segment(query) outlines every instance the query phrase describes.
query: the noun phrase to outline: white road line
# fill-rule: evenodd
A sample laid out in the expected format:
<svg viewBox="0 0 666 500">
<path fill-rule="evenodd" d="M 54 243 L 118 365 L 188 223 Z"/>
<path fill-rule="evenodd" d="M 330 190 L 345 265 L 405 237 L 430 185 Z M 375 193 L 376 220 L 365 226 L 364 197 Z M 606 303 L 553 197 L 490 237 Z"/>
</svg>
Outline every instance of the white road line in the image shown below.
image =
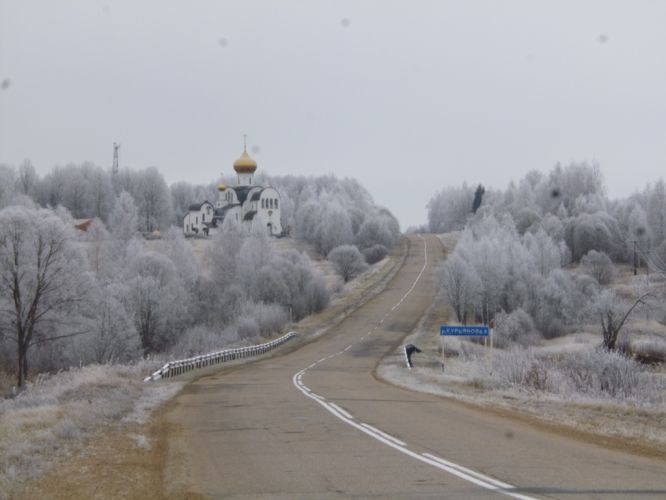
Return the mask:
<svg viewBox="0 0 666 500">
<path fill-rule="evenodd" d="M 465 467 L 451 462 L 434 455 L 427 453 L 423 453 L 422 455 L 427 458 L 434 460 L 443 465 L 459 470 L 459 471 L 476 477 L 481 480 L 491 483 L 501 488 L 509 489 L 513 487 L 508 484 Z"/>
<path fill-rule="evenodd" d="M 292 379 L 293 385 L 306 396 L 321 405 L 328 411 L 342 421 L 356 428 L 362 432 L 410 457 L 440 469 L 467 481 L 489 490 L 522 500 L 535 500 L 535 498 L 510 491 L 516 487 L 428 453 L 419 454 L 409 449 L 405 443 L 390 435 L 368 424 L 356 422 L 351 414 L 334 403 L 327 402 L 325 398 L 311 391 L 302 381 L 302 376 L 310 369 L 329 358 L 337 356 L 345 352 L 348 348 L 327 358 L 324 358 L 295 374 Z M 398 308 L 414 289 L 425 271 L 428 262 L 427 245 L 424 238 L 418 235 L 424 242 L 424 265 L 409 290 L 391 310 Z M 371 335 L 371 331 L 365 335 Z M 384 318 L 388 317 L 388 312 Z"/>
<path fill-rule="evenodd" d="M 378 429 L 370 425 L 365 423 L 361 423 L 360 425 L 372 431 L 373 431 L 387 439 L 401 446 L 406 446 L 406 443 L 398 439 L 393 436 Z"/>
<path fill-rule="evenodd" d="M 353 420 L 354 417 L 345 410 L 340 407 L 334 403 L 328 403 L 340 413 L 347 418 L 351 420 Z"/>
</svg>

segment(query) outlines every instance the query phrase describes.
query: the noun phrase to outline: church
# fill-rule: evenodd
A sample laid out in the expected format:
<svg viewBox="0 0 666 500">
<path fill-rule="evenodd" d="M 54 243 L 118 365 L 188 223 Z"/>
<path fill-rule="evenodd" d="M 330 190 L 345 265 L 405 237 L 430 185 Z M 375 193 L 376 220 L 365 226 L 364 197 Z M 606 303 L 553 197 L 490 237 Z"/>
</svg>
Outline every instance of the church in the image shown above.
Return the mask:
<svg viewBox="0 0 666 500">
<path fill-rule="evenodd" d="M 218 198 L 214 203 L 207 201 L 191 205 L 183 219 L 183 228 L 185 236 L 204 235 L 213 235 L 221 228 L 224 221 L 228 218 L 237 222 L 247 229 L 264 228 L 270 236 L 281 236 L 283 232 L 281 221 L 281 202 L 279 192 L 271 187 L 257 186 L 253 184 L 254 175 L 257 168 L 257 162 L 248 155 L 245 143 L 243 154 L 234 162 L 233 167 L 237 175 L 237 184 L 234 188 L 221 183 L 217 186 Z"/>
</svg>

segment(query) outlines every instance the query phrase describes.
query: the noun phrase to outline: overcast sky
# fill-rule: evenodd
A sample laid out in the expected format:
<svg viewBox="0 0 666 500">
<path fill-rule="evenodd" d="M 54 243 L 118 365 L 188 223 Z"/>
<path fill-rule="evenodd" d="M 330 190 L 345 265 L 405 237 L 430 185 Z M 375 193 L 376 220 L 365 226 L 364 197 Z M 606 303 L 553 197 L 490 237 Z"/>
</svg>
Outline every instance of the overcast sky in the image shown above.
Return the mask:
<svg viewBox="0 0 666 500">
<path fill-rule="evenodd" d="M 501 188 L 533 169 L 547 171 L 557 162 L 598 161 L 605 175 L 609 196 L 626 196 L 666 173 L 666 1 L 375 1 L 91 1 L 60 1 L 0 0 L 0 161 L 16 165 L 29 157 L 42 175 L 56 164 L 89 160 L 103 166 L 111 166 L 113 141 L 122 142 L 121 165 L 136 168 L 156 165 L 168 181 L 207 182 L 226 172 L 242 151 L 242 134 L 246 134 L 260 169 L 271 174 L 332 174 L 357 178 L 375 198 L 398 216 L 403 227 L 426 222 L 426 202 L 439 187 L 466 182 Z"/>
</svg>

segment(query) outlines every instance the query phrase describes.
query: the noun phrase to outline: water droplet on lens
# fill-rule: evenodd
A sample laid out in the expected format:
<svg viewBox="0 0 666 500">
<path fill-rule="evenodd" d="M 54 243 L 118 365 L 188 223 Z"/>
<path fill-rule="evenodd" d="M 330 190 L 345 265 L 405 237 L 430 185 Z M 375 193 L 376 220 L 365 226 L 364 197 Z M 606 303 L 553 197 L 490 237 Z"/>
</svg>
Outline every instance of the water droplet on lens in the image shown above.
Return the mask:
<svg viewBox="0 0 666 500">
<path fill-rule="evenodd" d="M 10 79 L 6 78 L 0 84 L 0 89 L 3 90 L 7 90 L 11 86 L 11 82 Z"/>
<path fill-rule="evenodd" d="M 218 40 L 218 45 L 221 47 L 227 47 L 229 42 L 228 43 L 228 39 L 223 37 L 220 37 Z"/>
<path fill-rule="evenodd" d="M 350 19 L 348 18 L 343 18 L 340 22 L 341 26 L 346 28 L 350 26 Z"/>
</svg>

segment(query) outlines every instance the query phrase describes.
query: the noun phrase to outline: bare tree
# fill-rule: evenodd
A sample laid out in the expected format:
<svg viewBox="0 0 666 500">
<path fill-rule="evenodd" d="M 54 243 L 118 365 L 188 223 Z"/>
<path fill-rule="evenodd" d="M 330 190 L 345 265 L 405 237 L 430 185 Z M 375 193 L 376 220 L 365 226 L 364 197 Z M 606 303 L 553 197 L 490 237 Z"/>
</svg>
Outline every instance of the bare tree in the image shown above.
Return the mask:
<svg viewBox="0 0 666 500">
<path fill-rule="evenodd" d="M 599 316 L 603 337 L 603 346 L 608 350 L 615 350 L 618 336 L 626 321 L 637 306 L 646 304 L 646 300 L 651 294 L 647 292 L 635 300 L 631 306 L 627 308 L 626 304 L 622 303 L 612 291 L 608 290 L 604 290 L 599 296 L 594 306 L 594 310 Z"/>
<path fill-rule="evenodd" d="M 85 272 L 85 259 L 63 221 L 50 210 L 35 210 L 22 207 L 10 207 L 0 211 L 0 332 L 4 332 L 17 345 L 17 386 L 23 386 L 28 373 L 28 350 L 33 345 L 79 334 L 73 322 L 78 304 L 85 299 L 90 283 Z"/>
</svg>

